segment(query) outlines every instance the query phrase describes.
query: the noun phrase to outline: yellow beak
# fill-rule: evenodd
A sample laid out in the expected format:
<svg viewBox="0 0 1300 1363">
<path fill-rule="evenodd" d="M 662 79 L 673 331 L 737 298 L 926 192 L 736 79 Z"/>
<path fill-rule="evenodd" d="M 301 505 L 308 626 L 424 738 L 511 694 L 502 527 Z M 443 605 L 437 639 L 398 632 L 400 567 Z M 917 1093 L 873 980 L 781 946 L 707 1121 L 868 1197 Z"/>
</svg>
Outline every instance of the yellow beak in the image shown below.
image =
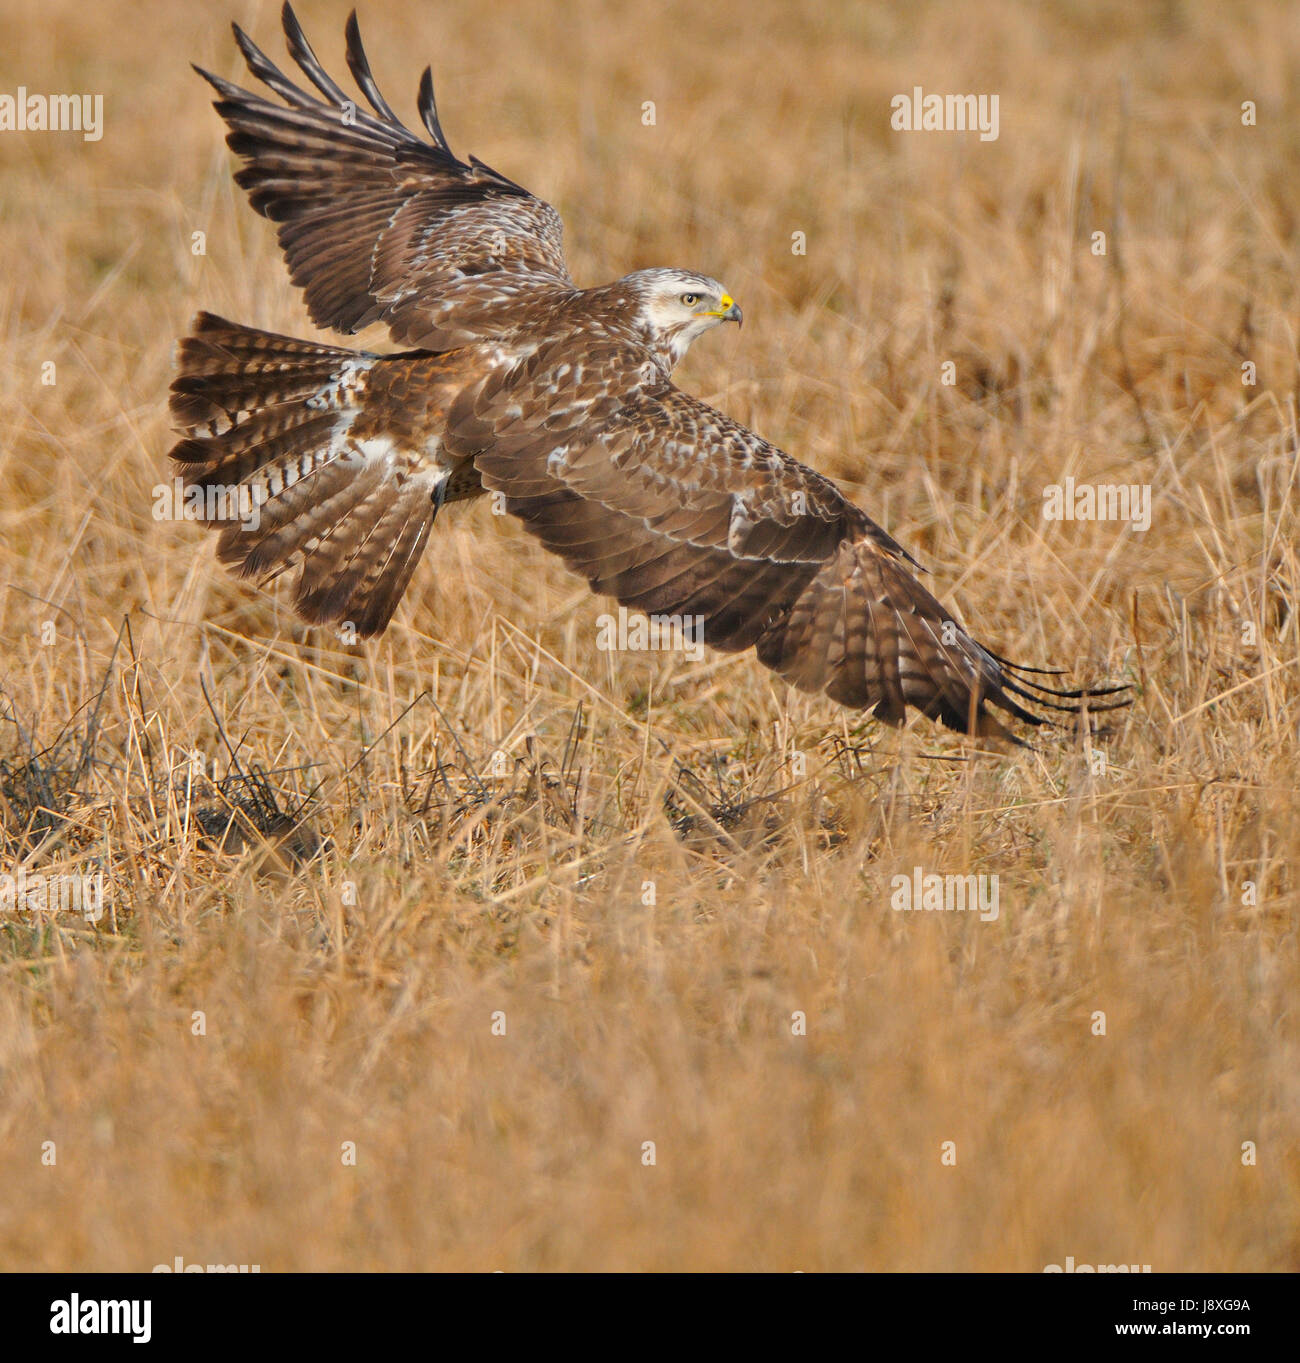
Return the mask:
<svg viewBox="0 0 1300 1363">
<path fill-rule="evenodd" d="M 719 308 L 707 311 L 704 315 L 716 317 L 724 321 L 733 321 L 740 325 L 743 320 L 743 314 L 741 309 L 730 296 L 725 294 L 721 297 Z"/>
</svg>

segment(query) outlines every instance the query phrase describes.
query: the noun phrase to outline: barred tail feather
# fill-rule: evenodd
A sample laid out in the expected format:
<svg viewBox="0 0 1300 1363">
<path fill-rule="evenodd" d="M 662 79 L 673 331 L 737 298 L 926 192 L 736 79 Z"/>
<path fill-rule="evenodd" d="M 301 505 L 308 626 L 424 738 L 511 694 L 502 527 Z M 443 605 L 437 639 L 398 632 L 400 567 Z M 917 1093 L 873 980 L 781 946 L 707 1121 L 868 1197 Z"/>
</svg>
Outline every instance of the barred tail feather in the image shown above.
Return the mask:
<svg viewBox="0 0 1300 1363">
<path fill-rule="evenodd" d="M 170 454 L 201 519 L 220 530 L 218 557 L 241 576 L 269 579 L 300 566 L 295 608 L 309 624 L 349 622 L 360 636 L 378 633 L 387 625 L 421 555 L 435 514 L 436 473 L 403 453 L 394 437 L 377 432 L 373 418 L 363 423 L 371 372 L 385 357 L 276 335 L 200 312 L 191 335 L 181 342 L 171 396 L 171 413 L 182 436 Z"/>
</svg>

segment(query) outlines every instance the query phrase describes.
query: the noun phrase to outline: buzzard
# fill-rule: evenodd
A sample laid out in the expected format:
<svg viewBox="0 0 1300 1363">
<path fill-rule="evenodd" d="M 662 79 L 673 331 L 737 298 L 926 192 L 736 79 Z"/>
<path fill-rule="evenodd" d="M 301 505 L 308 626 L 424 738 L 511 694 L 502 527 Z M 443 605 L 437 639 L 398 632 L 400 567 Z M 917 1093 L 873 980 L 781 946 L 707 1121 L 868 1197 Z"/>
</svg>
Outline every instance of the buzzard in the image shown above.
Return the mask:
<svg viewBox="0 0 1300 1363">
<path fill-rule="evenodd" d="M 1054 691 L 976 642 L 916 579 L 917 561 L 824 477 L 673 384 L 672 370 L 695 339 L 742 313 L 718 280 L 683 269 L 643 269 L 600 287 L 580 288 L 568 272 L 556 210 L 475 157 L 457 158 L 443 133 L 427 68 L 417 98 L 427 140 L 402 125 L 374 82 L 353 12 L 346 25 L 347 65 L 369 108 L 361 107 L 321 67 L 288 3 L 281 14 L 289 52 L 315 93 L 295 84 L 235 25 L 233 33 L 250 71 L 279 101 L 195 67 L 211 85 L 254 210 L 277 224 L 278 241 L 314 324 L 346 334 L 382 322 L 399 351 L 380 354 L 291 339 L 200 313 L 180 350 L 170 409 L 182 437 L 170 453 L 203 518 L 220 527 L 218 557 L 241 575 L 269 579 L 299 567 L 295 609 L 309 623 L 349 622 L 361 636 L 387 627 L 444 504 L 489 494 L 593 589 L 641 613 L 700 621 L 704 643 L 725 652 L 753 648 L 761 662 L 794 685 L 900 725 L 908 705 L 960 732 L 1014 739 L 994 710 L 1033 726 L 1049 722 L 1034 706 L 1076 713 L 1101 694 L 1114 706 L 1125 687 Z M 227 518 L 210 494 L 234 490 L 254 513 Z"/>
</svg>

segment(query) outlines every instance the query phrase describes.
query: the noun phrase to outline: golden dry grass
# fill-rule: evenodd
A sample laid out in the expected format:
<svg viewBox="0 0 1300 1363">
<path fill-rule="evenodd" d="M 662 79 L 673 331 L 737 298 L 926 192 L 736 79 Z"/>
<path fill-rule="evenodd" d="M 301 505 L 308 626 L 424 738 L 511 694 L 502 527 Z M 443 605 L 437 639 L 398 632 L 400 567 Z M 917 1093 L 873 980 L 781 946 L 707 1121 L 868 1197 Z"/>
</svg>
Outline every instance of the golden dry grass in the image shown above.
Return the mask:
<svg viewBox="0 0 1300 1363">
<path fill-rule="evenodd" d="M 780 686 L 751 659 L 597 653 L 598 601 L 485 505 L 445 517 L 389 634 L 360 648 L 298 627 L 284 601 L 227 581 L 197 527 L 153 522 L 150 489 L 165 477 L 170 347 L 197 307 L 311 336 L 266 225 L 245 206 L 193 60 L 233 75 L 232 16 L 279 55 L 274 5 L 3 4 L 4 86 L 106 94 L 105 138 L 0 134 L 0 518 L 1 870 L 106 871 L 113 898 L 102 922 L 6 911 L 0 924 L 0 1267 L 137 1269 L 175 1258 L 290 1269 L 1022 1269 L 1075 1260 L 1213 1270 L 1298 1268 L 1297 834 L 1296 369 L 1300 26 L 1289 4 L 763 4 L 383 5 L 360 16 L 380 85 L 405 115 L 429 58 L 449 136 L 557 203 L 582 282 L 668 262 L 717 274 L 744 305 L 748 325 L 697 345 L 679 380 L 835 478 L 932 567 L 935 588 L 1000 653 L 1141 683 L 1138 704 L 1093 751 L 1067 734 L 1015 756 L 979 756 L 922 721 L 899 736 Z M 1000 95 L 1000 139 L 890 133 L 889 97 L 914 87 Z M 1152 486 L 1151 530 L 1043 520 L 1042 488 L 1064 477 Z M 893 912 L 889 878 L 914 867 L 1000 876 L 1000 918 Z M 286 817 L 303 810 L 309 832 L 279 846 L 210 834 L 255 768 Z M 326 65 L 341 72 L 342 3 L 303 3 L 301 17 Z M 219 780 L 185 778 L 195 748 Z"/>
</svg>

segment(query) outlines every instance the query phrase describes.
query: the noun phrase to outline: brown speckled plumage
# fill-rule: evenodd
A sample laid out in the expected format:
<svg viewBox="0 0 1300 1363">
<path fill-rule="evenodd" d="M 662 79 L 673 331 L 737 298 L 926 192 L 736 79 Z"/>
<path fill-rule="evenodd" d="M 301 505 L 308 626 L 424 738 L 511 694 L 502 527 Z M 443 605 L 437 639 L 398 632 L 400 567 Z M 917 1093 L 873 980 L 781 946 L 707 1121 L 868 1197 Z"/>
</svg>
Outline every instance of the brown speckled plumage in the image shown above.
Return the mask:
<svg viewBox="0 0 1300 1363">
<path fill-rule="evenodd" d="M 291 340 L 202 314 L 182 346 L 171 410 L 183 437 L 172 452 L 189 486 L 250 488 L 260 498 L 258 523 L 225 525 L 218 556 L 242 573 L 267 578 L 301 566 L 295 607 L 309 622 L 349 622 L 364 636 L 387 626 L 444 503 L 493 492 L 539 541 L 599 591 L 645 613 L 702 617 L 704 642 L 725 652 L 754 647 L 760 660 L 796 686 L 900 724 L 909 706 L 964 732 L 1006 736 L 993 708 L 1033 725 L 1045 722 L 1027 703 L 1074 711 L 1082 693 L 1047 690 L 975 642 L 916 578 L 912 558 L 826 479 L 671 383 L 672 367 L 693 335 L 652 323 L 647 298 L 661 276 L 717 283 L 681 272 L 644 272 L 599 288 L 580 290 L 567 272 L 556 211 L 477 159 L 458 160 L 442 135 L 427 70 L 418 99 L 429 142 L 408 132 L 376 90 L 353 17 L 347 25 L 347 62 L 372 112 L 357 107 L 319 65 L 288 5 L 283 17 L 290 53 L 320 97 L 294 86 L 236 26 L 236 39 L 252 73 L 284 102 L 275 103 L 207 72 L 253 207 L 275 223 L 292 278 L 317 325 L 349 333 L 382 322 L 403 351 L 389 356 Z"/>
</svg>

